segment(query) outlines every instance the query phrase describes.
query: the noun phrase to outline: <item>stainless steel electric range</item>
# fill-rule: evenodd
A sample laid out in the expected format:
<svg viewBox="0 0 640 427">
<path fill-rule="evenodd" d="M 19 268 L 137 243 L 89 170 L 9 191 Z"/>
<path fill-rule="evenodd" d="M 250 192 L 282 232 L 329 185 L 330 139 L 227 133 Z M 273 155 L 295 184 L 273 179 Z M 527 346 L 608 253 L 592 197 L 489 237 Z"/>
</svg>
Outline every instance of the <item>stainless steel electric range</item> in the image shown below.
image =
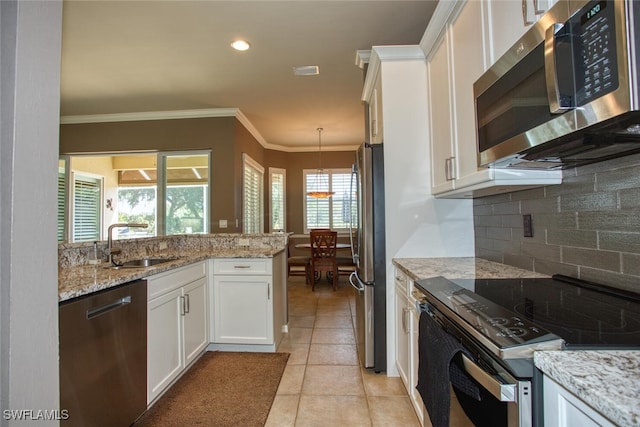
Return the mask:
<svg viewBox="0 0 640 427">
<path fill-rule="evenodd" d="M 552 278 L 484 279 L 447 279 L 439 277 L 417 281 L 414 296 L 420 303 L 418 308 L 446 332 L 460 342 L 466 351 L 459 364 L 463 371 L 494 401 L 486 405 L 461 393 L 453 387 L 465 411 L 476 425 L 498 425 L 519 426 L 542 425 L 542 403 L 541 374 L 533 366 L 533 352 L 539 350 L 585 349 L 640 349 L 640 294 L 634 293 L 555 274 Z"/>
</svg>

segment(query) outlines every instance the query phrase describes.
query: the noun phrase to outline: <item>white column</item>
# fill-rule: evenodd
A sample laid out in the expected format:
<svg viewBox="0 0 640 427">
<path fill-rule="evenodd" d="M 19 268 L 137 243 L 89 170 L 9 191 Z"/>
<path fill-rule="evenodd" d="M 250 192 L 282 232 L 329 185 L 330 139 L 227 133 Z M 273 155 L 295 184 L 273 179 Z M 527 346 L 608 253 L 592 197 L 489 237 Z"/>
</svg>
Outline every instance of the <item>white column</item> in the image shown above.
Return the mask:
<svg viewBox="0 0 640 427">
<path fill-rule="evenodd" d="M 57 209 L 57 171 L 59 123 L 62 0 L 22 1 L 4 1 L 0 2 L 0 143 L 0 426 L 26 425 L 24 421 L 11 421 L 8 410 L 52 411 L 59 407 L 57 247 L 56 227 Z M 58 420 L 48 422 L 37 421 L 39 425 L 59 425 Z"/>
</svg>

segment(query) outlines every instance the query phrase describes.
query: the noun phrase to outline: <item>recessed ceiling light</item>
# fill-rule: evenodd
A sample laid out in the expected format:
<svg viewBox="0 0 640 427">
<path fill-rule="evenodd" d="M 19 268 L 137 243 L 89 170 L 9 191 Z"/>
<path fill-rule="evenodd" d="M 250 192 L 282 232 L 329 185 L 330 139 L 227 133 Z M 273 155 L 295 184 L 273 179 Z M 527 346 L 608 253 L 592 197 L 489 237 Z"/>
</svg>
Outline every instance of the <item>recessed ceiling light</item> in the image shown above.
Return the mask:
<svg viewBox="0 0 640 427">
<path fill-rule="evenodd" d="M 249 49 L 250 48 L 250 44 L 248 41 L 244 40 L 236 40 L 231 43 L 231 47 L 239 51 L 245 51 Z"/>
<path fill-rule="evenodd" d="M 319 73 L 319 66 L 315 65 L 316 66 L 299 66 L 293 67 L 294 75 L 297 76 L 305 76 L 318 75 Z"/>
</svg>

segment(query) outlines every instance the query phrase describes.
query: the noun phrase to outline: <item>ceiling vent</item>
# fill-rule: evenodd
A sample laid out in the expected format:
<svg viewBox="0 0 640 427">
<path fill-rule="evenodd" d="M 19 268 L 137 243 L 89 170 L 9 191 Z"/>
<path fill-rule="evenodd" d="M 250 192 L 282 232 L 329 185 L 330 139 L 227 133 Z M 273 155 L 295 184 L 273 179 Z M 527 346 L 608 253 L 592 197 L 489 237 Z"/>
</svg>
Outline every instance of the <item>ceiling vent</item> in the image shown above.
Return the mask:
<svg viewBox="0 0 640 427">
<path fill-rule="evenodd" d="M 316 64 L 316 66 L 299 66 L 293 67 L 294 75 L 297 76 L 307 76 L 318 75 L 319 73 L 319 68 Z"/>
</svg>

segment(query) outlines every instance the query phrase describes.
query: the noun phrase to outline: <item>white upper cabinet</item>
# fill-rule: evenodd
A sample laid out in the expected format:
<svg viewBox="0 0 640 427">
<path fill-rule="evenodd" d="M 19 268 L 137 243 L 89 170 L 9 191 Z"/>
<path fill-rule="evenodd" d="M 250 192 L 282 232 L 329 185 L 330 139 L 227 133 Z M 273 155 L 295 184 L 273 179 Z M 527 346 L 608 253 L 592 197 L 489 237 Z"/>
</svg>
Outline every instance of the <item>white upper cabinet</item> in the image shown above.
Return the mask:
<svg viewBox="0 0 640 427">
<path fill-rule="evenodd" d="M 531 187 L 561 183 L 561 171 L 546 171 L 534 170 L 526 171 L 480 168 L 477 162 L 477 138 L 473 84 L 491 64 L 496 52 L 506 50 L 525 32 L 528 25 L 521 19 L 523 12 L 530 13 L 529 22 L 539 18 L 535 11 L 549 6 L 544 0 L 528 0 L 526 12 L 521 1 L 509 0 L 470 0 L 453 2 L 440 2 L 420 44 L 427 57 L 428 113 L 431 159 L 431 193 L 442 198 L 462 198 L 477 197 Z"/>
<path fill-rule="evenodd" d="M 451 25 L 449 34 L 450 38 L 452 80 L 455 84 L 452 89 L 454 102 L 452 119 L 455 136 L 455 178 L 460 181 L 465 180 L 476 174 L 478 167 L 476 148 L 477 140 L 475 126 L 475 102 L 473 92 L 473 85 L 486 69 L 486 62 L 483 49 L 478 48 L 479 41 L 483 39 L 483 34 L 481 17 L 482 13 L 482 4 L 477 1 L 469 1 L 462 9 Z"/>
<path fill-rule="evenodd" d="M 549 7 L 558 0 L 485 0 L 485 14 L 484 19 L 488 34 L 488 40 L 487 40 L 490 57 L 492 63 L 498 59 L 525 33 L 528 28 L 540 18 Z M 471 1 L 471 3 L 481 3 L 476 1 Z"/>
<path fill-rule="evenodd" d="M 452 166 L 455 159 L 455 152 L 451 117 L 452 113 L 451 106 L 452 106 L 450 76 L 448 38 L 445 34 L 435 48 L 432 55 L 429 59 L 427 65 L 429 112 L 431 151 L 432 158 L 431 167 L 432 190 L 435 194 L 453 189 L 453 181 L 455 177 L 455 171 Z"/>
</svg>

